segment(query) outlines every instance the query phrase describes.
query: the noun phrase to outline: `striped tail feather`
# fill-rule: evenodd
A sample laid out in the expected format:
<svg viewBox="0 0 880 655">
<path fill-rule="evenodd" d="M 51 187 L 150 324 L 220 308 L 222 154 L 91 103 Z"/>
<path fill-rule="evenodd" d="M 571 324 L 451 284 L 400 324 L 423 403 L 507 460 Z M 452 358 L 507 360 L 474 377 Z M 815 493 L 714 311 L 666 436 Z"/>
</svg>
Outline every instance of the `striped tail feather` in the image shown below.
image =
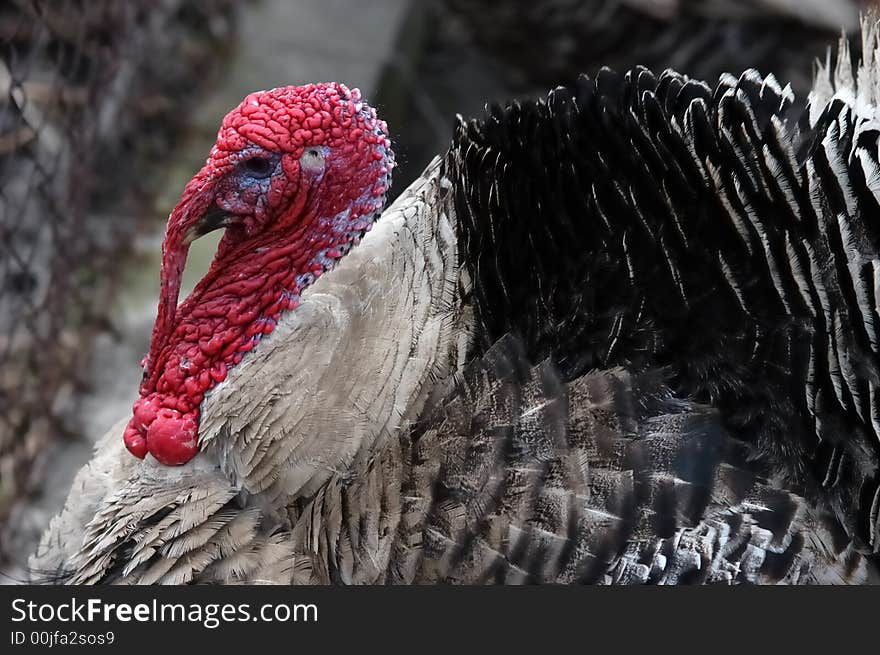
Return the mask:
<svg viewBox="0 0 880 655">
<path fill-rule="evenodd" d="M 464 232 L 462 259 L 473 281 L 478 337 L 475 354 L 483 353 L 507 333 L 519 334 L 530 361 L 552 360 L 565 384 L 590 372 L 622 367 L 634 373 L 667 368 L 672 392 L 716 409 L 726 430 L 748 448 L 750 470 L 783 484 L 811 507 L 834 517 L 855 552 L 879 552 L 878 513 L 880 506 L 880 378 L 878 294 L 880 290 L 880 134 L 877 105 L 880 71 L 877 17 L 871 13 L 863 22 L 864 57 L 853 71 L 847 44 L 841 44 L 836 65 L 821 65 L 807 114 L 800 116 L 792 89 L 754 71 L 722 76 L 715 88 L 668 70 L 658 76 L 643 68 L 622 76 L 605 69 L 539 101 L 492 107 L 484 120 L 461 121 L 445 165 L 448 177 L 465 181 L 456 189 L 455 208 Z"/>
</svg>

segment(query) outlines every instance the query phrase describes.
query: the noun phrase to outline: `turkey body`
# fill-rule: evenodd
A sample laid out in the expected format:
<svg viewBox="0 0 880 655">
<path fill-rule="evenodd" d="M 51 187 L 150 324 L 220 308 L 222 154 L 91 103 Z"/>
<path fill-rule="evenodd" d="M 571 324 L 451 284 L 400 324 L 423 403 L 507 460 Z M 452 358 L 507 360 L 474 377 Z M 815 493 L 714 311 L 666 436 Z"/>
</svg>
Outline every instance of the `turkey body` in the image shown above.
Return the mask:
<svg viewBox="0 0 880 655">
<path fill-rule="evenodd" d="M 796 115 L 792 91 L 751 71 L 711 87 L 669 71 L 658 76 L 642 68 L 621 76 L 606 70 L 537 101 L 492 108 L 484 119 L 458 123 L 450 150 L 396 201 L 362 243 L 304 293 L 302 304 L 204 399 L 200 455 L 176 469 L 126 457 L 116 429 L 100 442 L 95 460 L 79 474 L 64 512 L 51 523 L 31 568 L 77 583 L 296 582 L 338 583 L 515 582 L 679 583 L 694 582 L 810 583 L 867 582 L 876 577 L 880 434 L 877 320 L 880 165 L 878 161 L 878 24 L 867 18 L 863 28 L 865 62 L 853 73 L 843 43 L 836 71 L 821 68 L 808 115 Z"/>
</svg>

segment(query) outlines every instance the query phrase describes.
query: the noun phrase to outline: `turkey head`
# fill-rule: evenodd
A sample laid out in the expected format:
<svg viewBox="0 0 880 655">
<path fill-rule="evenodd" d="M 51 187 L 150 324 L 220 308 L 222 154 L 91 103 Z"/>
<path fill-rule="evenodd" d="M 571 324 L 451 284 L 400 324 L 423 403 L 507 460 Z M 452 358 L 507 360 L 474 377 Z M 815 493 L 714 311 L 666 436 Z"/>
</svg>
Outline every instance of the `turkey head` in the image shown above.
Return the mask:
<svg viewBox="0 0 880 655">
<path fill-rule="evenodd" d="M 370 227 L 384 206 L 393 160 L 386 126 L 362 100 L 359 91 L 336 83 L 320 83 L 253 93 L 225 117 L 205 165 L 185 187 L 181 199 L 169 217 L 162 250 L 160 302 L 139 394 L 123 438 L 128 451 L 141 459 L 149 453 L 164 465 L 183 465 L 198 453 L 199 408 L 207 391 L 225 379 L 229 369 L 239 363 L 275 326 L 281 313 L 296 308 L 303 290 L 347 253 Z M 189 297 L 178 306 L 179 291 L 190 242 L 218 228 L 226 228 L 211 266 Z"/>
</svg>

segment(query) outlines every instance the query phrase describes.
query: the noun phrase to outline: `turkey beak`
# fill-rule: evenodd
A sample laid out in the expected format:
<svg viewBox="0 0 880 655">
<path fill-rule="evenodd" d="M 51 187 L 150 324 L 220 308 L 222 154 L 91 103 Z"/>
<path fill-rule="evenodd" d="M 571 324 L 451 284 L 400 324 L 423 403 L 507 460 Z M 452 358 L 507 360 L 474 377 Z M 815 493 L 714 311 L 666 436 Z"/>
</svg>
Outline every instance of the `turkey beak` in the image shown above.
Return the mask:
<svg viewBox="0 0 880 655">
<path fill-rule="evenodd" d="M 204 214 L 193 223 L 186 231 L 183 238 L 183 243 L 187 246 L 197 239 L 211 232 L 228 226 L 232 215 L 227 211 L 221 208 L 215 204 L 211 204 Z"/>
</svg>

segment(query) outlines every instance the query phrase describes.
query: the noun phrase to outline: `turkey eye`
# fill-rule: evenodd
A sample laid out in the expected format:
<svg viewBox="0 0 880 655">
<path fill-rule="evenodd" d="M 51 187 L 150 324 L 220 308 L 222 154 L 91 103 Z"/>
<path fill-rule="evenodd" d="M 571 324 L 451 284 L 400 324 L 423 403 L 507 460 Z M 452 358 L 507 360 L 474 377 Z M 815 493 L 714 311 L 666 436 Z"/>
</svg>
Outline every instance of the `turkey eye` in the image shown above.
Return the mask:
<svg viewBox="0 0 880 655">
<path fill-rule="evenodd" d="M 274 168 L 271 161 L 267 158 L 256 156 L 258 157 L 251 157 L 243 162 L 243 169 L 251 177 L 259 179 L 266 178 L 270 176 Z"/>
</svg>

